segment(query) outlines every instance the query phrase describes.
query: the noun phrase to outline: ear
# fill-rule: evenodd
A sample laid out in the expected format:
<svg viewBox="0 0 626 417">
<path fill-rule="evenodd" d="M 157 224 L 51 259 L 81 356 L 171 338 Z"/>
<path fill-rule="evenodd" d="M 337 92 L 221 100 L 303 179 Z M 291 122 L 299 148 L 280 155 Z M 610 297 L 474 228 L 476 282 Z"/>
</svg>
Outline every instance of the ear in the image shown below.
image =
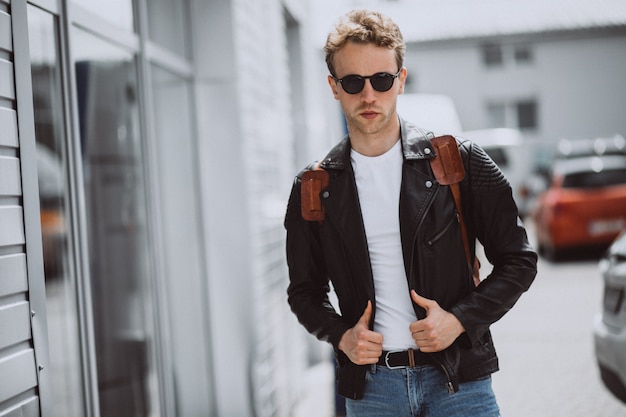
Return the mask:
<svg viewBox="0 0 626 417">
<path fill-rule="evenodd" d="M 335 99 L 338 100 L 339 100 L 338 92 L 338 88 L 337 83 L 331 75 L 328 75 L 328 76 L 327 80 L 332 92 Z"/>
<path fill-rule="evenodd" d="M 398 78 L 400 82 L 399 85 L 398 95 L 399 94 L 403 94 L 406 80 L 408 72 L 405 66 L 401 70 L 401 71 Z"/>
</svg>

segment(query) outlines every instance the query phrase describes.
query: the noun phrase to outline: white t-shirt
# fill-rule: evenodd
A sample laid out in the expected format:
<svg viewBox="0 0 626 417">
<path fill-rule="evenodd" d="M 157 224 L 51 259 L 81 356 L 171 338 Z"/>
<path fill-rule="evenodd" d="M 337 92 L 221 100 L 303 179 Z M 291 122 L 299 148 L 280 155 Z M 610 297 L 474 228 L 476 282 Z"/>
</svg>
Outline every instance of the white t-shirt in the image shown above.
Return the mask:
<svg viewBox="0 0 626 417">
<path fill-rule="evenodd" d="M 373 275 L 377 308 L 373 330 L 380 333 L 384 336 L 383 350 L 400 350 L 416 347 L 409 329 L 410 323 L 416 320 L 409 291 L 403 260 L 400 232 L 399 213 L 399 201 L 402 176 L 402 165 L 403 159 L 400 140 L 388 152 L 376 157 L 368 157 L 351 150 L 351 158 L 368 245 Z"/>
</svg>

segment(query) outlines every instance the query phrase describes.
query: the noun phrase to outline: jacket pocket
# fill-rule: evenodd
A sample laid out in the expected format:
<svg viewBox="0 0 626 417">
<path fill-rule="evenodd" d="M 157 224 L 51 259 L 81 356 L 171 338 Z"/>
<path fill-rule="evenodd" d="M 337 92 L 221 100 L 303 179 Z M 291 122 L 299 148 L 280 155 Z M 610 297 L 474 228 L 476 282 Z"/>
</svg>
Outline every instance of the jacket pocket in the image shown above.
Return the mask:
<svg viewBox="0 0 626 417">
<path fill-rule="evenodd" d="M 455 222 L 457 222 L 456 217 L 452 217 L 444 227 L 440 230 L 427 239 L 426 240 L 426 244 L 430 247 L 434 246 L 450 229 Z"/>
</svg>

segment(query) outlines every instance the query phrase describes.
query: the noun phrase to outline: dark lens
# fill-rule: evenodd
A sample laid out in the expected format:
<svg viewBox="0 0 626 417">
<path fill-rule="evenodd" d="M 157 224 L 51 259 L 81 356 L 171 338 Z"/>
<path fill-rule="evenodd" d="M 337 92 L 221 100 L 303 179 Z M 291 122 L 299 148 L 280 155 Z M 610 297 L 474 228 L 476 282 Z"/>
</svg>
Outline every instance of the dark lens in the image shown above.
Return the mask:
<svg viewBox="0 0 626 417">
<path fill-rule="evenodd" d="M 387 91 L 392 87 L 395 77 L 388 73 L 377 73 L 369 79 L 374 90 L 381 92 Z"/>
<path fill-rule="evenodd" d="M 361 76 L 355 75 L 348 75 L 342 79 L 341 83 L 343 90 L 350 94 L 357 94 L 363 89 L 365 81 Z"/>
</svg>

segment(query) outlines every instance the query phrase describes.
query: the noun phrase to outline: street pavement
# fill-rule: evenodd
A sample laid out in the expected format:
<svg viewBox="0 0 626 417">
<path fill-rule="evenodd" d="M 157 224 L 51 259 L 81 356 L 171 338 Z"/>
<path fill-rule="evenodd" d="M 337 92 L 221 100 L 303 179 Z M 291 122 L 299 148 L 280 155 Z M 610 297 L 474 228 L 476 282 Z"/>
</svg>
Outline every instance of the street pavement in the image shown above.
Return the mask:
<svg viewBox="0 0 626 417">
<path fill-rule="evenodd" d="M 540 260 L 536 279 L 531 288 L 502 320 L 492 326 L 492 332 L 500 360 L 501 371 L 493 375 L 493 384 L 503 417 L 615 417 L 626 416 L 626 406 L 613 397 L 602 384 L 595 360 L 593 342 L 593 318 L 601 309 L 603 287 L 597 259 L 571 259 L 556 263 Z"/>
</svg>

